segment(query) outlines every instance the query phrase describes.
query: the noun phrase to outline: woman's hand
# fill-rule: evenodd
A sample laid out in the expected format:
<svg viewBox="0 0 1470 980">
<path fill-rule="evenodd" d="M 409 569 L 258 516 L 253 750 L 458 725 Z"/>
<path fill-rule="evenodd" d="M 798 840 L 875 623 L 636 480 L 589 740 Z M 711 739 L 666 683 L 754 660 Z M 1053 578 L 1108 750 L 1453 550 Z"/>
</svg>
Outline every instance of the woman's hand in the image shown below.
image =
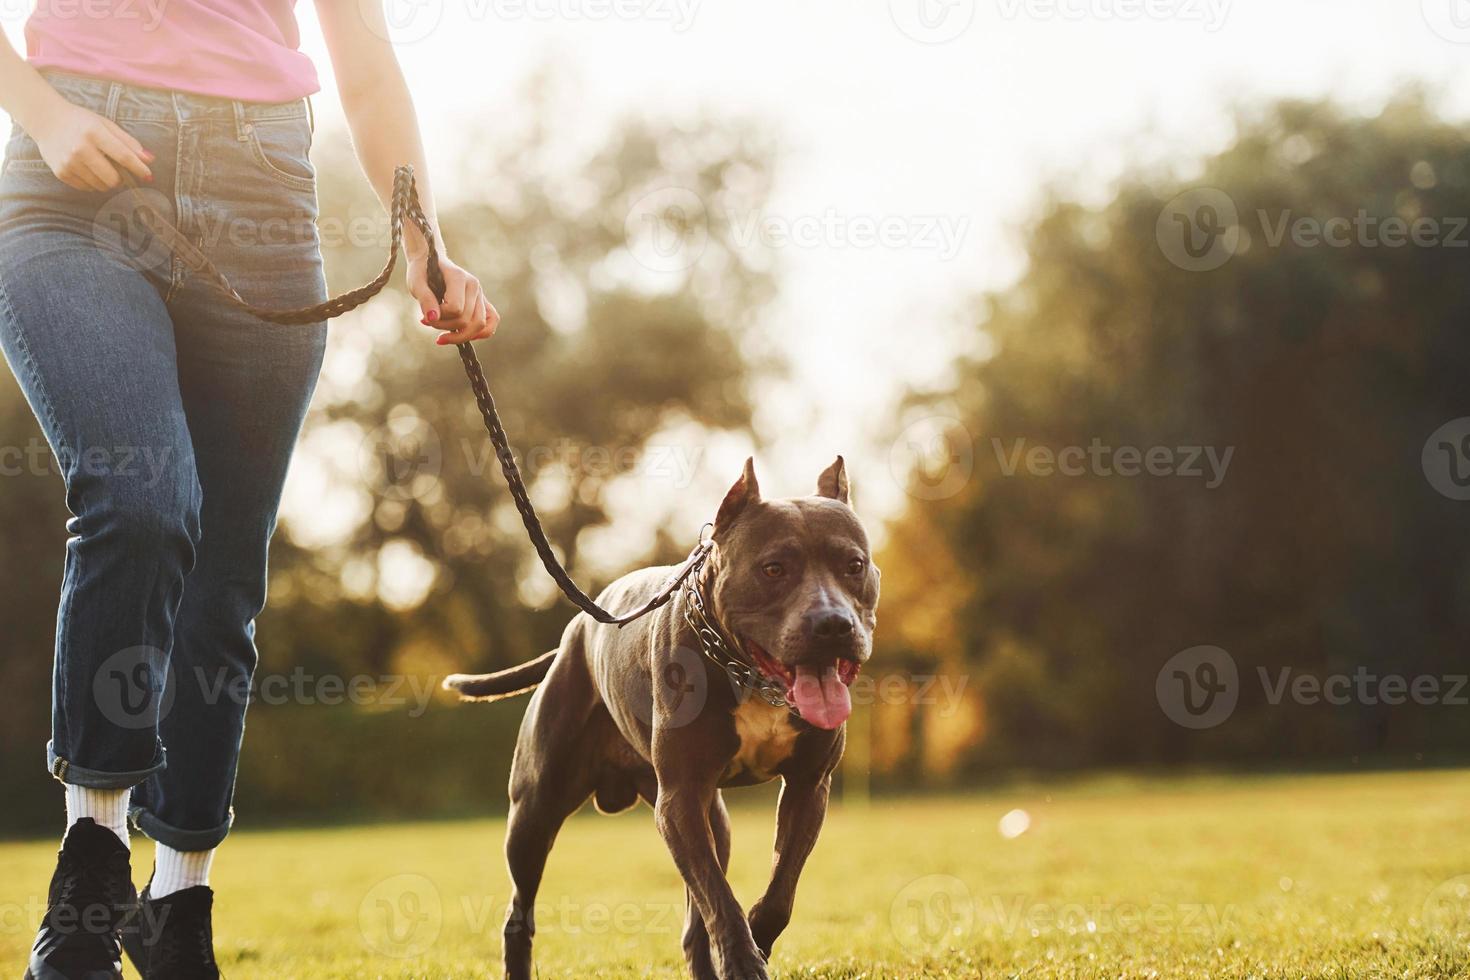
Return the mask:
<svg viewBox="0 0 1470 980">
<path fill-rule="evenodd" d="M 445 300 L 439 304 L 427 281 L 427 256 L 409 257 L 408 284 L 410 291 L 422 308 L 424 325 L 444 332 L 435 342 L 441 346 L 481 340 L 494 335 L 501 317 L 487 299 L 477 278 L 451 261 L 440 248 L 440 267 L 446 283 Z"/>
<path fill-rule="evenodd" d="M 145 182 L 153 179 L 148 164 L 154 157 L 135 138 L 109 119 L 69 102 L 60 99 L 56 110 L 47 114 L 44 121 L 30 131 L 45 161 L 57 177 L 70 188 L 87 191 L 109 191 L 121 186 L 119 166 Z"/>
</svg>

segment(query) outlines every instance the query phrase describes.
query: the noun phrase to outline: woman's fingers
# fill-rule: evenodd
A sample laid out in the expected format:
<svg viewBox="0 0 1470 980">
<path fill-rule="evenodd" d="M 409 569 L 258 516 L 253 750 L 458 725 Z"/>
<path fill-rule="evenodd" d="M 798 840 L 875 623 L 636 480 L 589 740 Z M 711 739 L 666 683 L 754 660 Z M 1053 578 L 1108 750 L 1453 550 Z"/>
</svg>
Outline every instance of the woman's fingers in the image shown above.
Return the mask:
<svg viewBox="0 0 1470 980">
<path fill-rule="evenodd" d="M 148 169 L 148 160 L 154 155 L 143 149 L 143 144 L 139 143 L 120 127 L 116 132 L 106 129 L 98 135 L 97 148 L 114 163 L 116 163 L 141 181 L 151 181 L 153 177 L 153 170 Z"/>
<path fill-rule="evenodd" d="M 420 305 L 423 316 L 421 322 L 426 326 L 435 327 L 441 315 L 437 299 L 425 281 L 420 278 L 411 276 L 412 285 L 411 291 L 415 299 Z"/>
<path fill-rule="evenodd" d="M 468 306 L 469 313 L 446 327 L 446 332 L 436 339 L 437 345 L 446 346 L 475 340 L 486 336 L 487 310 L 488 304 L 480 287 L 476 284 L 472 291 L 474 296 Z"/>
<path fill-rule="evenodd" d="M 120 138 L 108 129 L 101 134 L 99 149 L 111 161 L 127 170 L 140 180 L 152 182 L 153 176 L 143 156 L 147 151 L 131 137 L 126 140 Z"/>
<path fill-rule="evenodd" d="M 96 184 L 95 179 L 86 174 L 69 170 L 56 172 L 56 177 L 65 185 L 75 190 L 86 191 L 99 191 L 105 189 Z"/>
<path fill-rule="evenodd" d="M 104 192 L 109 189 L 103 173 L 94 164 L 91 153 L 83 152 L 73 157 L 60 169 L 56 171 L 56 176 L 70 187 L 87 191 Z M 97 160 L 101 166 L 106 166 L 99 153 Z"/>
<path fill-rule="evenodd" d="M 121 179 L 117 171 L 102 152 L 94 148 L 82 157 L 81 165 L 94 182 L 98 185 L 96 189 L 107 191 L 115 189 L 121 184 Z"/>
<path fill-rule="evenodd" d="M 467 309 L 471 309 L 472 294 L 471 287 L 473 278 L 461 273 L 446 276 L 446 290 L 444 299 L 439 305 L 440 312 L 439 327 L 446 329 L 457 329 L 459 321 Z M 474 288 L 478 290 L 478 284 L 474 282 Z"/>
<path fill-rule="evenodd" d="M 103 121 L 111 134 L 134 153 L 146 161 L 151 161 L 154 155 L 149 151 L 130 133 L 115 122 L 104 117 Z"/>
</svg>

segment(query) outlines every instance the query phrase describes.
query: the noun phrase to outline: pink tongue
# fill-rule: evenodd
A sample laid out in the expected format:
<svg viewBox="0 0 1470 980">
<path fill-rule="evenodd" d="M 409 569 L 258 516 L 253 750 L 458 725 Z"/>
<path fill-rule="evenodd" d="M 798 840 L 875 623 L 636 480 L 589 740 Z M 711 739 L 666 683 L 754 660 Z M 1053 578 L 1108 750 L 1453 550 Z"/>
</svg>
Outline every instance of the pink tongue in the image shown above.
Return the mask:
<svg viewBox="0 0 1470 980">
<path fill-rule="evenodd" d="M 836 729 L 847 719 L 851 712 L 850 690 L 839 679 L 835 665 L 824 668 L 820 674 L 810 666 L 798 666 L 796 679 L 791 689 L 790 695 L 801 717 L 810 724 L 823 729 Z"/>
</svg>

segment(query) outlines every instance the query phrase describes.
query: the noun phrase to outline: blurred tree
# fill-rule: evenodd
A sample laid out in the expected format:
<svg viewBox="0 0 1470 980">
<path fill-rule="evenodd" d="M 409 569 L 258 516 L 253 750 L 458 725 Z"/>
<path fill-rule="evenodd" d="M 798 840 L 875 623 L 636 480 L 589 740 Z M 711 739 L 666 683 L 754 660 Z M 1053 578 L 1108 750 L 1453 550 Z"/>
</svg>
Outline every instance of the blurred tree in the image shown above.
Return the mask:
<svg viewBox="0 0 1470 980">
<path fill-rule="evenodd" d="M 1153 763 L 1190 759 L 1251 760 L 1463 757 L 1469 724 L 1465 707 L 1367 704 L 1272 707 L 1258 669 L 1317 673 L 1464 674 L 1470 629 L 1470 523 L 1463 504 L 1437 493 L 1421 469 L 1420 450 L 1437 426 L 1470 413 L 1470 282 L 1465 275 L 1470 182 L 1466 126 L 1441 120 L 1419 92 L 1405 92 L 1369 119 L 1348 115 L 1330 103 L 1284 102 L 1238 114 L 1236 140 L 1185 185 L 1166 175 L 1135 172 L 1100 209 L 1054 194 L 1026 238 L 1029 266 L 1014 286 L 980 300 L 967 356 L 950 390 L 914 393 L 911 414 L 952 417 L 939 466 L 973 458 L 974 474 L 951 495 L 935 497 L 922 473 L 884 554 L 886 623 L 919 609 L 926 637 L 908 627 L 880 633 L 890 655 L 929 657 L 972 673 L 983 693 L 986 736 L 971 752 L 971 767 Z M 1223 646 L 1239 664 L 1242 701 L 1227 724 L 1195 733 L 1172 724 L 1155 701 L 1155 678 L 1170 655 L 1201 643 Z M 1018 463 L 1017 448 L 1090 446 L 1234 449 L 1223 483 L 1182 476 L 1116 476 L 1109 459 L 1074 477 Z M 1189 271 L 1170 261 L 1170 199 L 1194 186 L 1222 192 L 1239 213 L 1234 254 L 1214 270 Z M 1359 219 L 1374 219 L 1341 246 L 1278 234 L 1299 220 Z M 1434 219 L 1435 244 L 1384 245 L 1384 219 Z M 1223 208 L 1191 219 L 1229 221 Z"/>
</svg>

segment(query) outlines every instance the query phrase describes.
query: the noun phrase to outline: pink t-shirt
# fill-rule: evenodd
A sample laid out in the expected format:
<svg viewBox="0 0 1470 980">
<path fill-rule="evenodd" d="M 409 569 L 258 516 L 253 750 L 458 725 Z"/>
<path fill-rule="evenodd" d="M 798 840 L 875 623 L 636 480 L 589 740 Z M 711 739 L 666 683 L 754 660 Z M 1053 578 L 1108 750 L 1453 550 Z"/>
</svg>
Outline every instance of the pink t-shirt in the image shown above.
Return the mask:
<svg viewBox="0 0 1470 980">
<path fill-rule="evenodd" d="M 319 91 L 318 77 L 310 59 L 298 50 L 300 38 L 292 0 L 40 0 L 25 29 L 28 58 L 31 65 L 148 87 L 255 102 L 288 102 Z"/>
</svg>

